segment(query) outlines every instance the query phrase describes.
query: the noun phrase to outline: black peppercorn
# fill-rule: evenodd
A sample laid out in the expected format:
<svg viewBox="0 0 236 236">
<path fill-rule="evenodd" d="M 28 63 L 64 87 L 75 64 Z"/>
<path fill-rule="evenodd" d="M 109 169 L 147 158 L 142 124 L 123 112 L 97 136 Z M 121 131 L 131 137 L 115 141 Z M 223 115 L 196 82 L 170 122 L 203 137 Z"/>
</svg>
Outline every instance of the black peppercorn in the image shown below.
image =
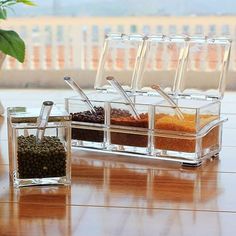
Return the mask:
<svg viewBox="0 0 236 236">
<path fill-rule="evenodd" d="M 60 140 L 56 137 L 52 137 L 46 136 L 43 138 L 42 142 L 38 143 L 36 141 L 36 137 L 32 135 L 26 137 L 22 136 L 18 136 L 18 146 L 17 155 L 19 179 L 38 178 L 61 177 L 66 175 L 66 152 L 63 145 Z M 60 162 L 60 165 L 57 169 L 57 167 Z"/>
<path fill-rule="evenodd" d="M 93 123 L 100 124 L 104 124 L 104 108 L 102 107 L 98 107 L 94 106 L 95 111 L 96 113 L 95 114 L 90 111 L 86 111 L 74 113 L 71 113 L 72 119 L 72 121 L 83 122 Z M 104 132 L 102 131 L 97 130 L 93 130 L 78 128 L 72 128 L 72 139 L 80 140 L 85 141 L 99 142 L 103 142 L 104 138 Z M 116 109 L 111 109 L 111 117 L 117 117 L 121 116 L 126 117 L 131 116 L 131 115 L 128 110 Z"/>
</svg>

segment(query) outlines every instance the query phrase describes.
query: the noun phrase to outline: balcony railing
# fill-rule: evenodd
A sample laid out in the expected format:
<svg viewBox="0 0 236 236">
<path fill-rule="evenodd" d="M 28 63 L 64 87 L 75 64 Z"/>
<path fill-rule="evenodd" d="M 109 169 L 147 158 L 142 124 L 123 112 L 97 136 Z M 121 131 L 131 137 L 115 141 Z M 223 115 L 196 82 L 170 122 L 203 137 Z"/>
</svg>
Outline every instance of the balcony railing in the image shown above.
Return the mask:
<svg viewBox="0 0 236 236">
<path fill-rule="evenodd" d="M 236 16 L 224 16 L 220 17 L 118 17 L 114 18 L 98 17 L 83 18 L 77 17 L 25 18 L 12 18 L 0 23 L 3 29 L 12 29 L 18 32 L 24 38 L 26 45 L 26 57 L 25 62 L 21 64 L 9 57 L 6 58 L 0 76 L 0 87 L 20 87 L 65 88 L 66 86 L 62 78 L 67 75 L 80 79 L 80 85 L 84 88 L 89 88 L 93 87 L 99 59 L 105 36 L 108 33 L 113 33 L 138 34 L 149 35 L 154 34 L 159 35 L 163 34 L 170 35 L 180 34 L 193 35 L 225 36 L 231 38 L 233 41 L 229 71 L 227 82 L 227 88 L 236 90 L 235 76 L 236 72 Z M 162 68 L 152 68 L 158 71 L 170 69 L 171 63 L 162 63 Z M 124 61 L 120 63 L 125 66 L 122 69 L 125 73 L 130 70 L 125 56 Z M 111 60 L 111 65 L 117 65 L 116 59 L 116 55 L 112 55 Z M 162 55 L 157 56 L 166 61 L 166 51 L 162 49 Z M 221 52 L 216 50 L 214 56 L 218 62 Z M 211 65 L 203 64 L 206 70 L 212 70 Z M 121 68 L 114 66 L 114 70 L 120 70 Z M 205 63 L 202 57 L 200 62 Z"/>
<path fill-rule="evenodd" d="M 197 35 L 224 36 L 232 38 L 235 42 L 236 34 L 236 17 L 220 17 L 139 17 L 105 18 L 27 18 L 10 19 L 2 24 L 3 27 L 15 30 L 23 37 L 26 43 L 26 59 L 23 65 L 8 57 L 3 65 L 5 70 L 13 69 L 20 70 L 58 70 L 69 69 L 96 70 L 98 63 L 100 53 L 103 43 L 105 34 L 110 32 L 149 34 L 165 34 L 169 35 L 178 34 Z M 234 41 L 231 56 L 230 70 L 236 70 L 236 48 Z M 219 51 L 214 54 L 217 58 Z M 165 52 L 163 51 L 163 58 Z"/>
</svg>

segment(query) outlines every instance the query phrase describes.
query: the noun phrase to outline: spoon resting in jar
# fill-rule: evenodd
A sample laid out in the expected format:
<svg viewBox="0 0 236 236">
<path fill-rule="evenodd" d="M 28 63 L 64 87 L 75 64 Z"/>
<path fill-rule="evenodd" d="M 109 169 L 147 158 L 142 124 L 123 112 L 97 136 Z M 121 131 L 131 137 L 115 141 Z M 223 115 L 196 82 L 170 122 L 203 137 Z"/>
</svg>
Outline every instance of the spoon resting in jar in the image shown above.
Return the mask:
<svg viewBox="0 0 236 236">
<path fill-rule="evenodd" d="M 41 108 L 40 114 L 37 121 L 38 125 L 37 125 L 36 142 L 36 143 L 40 143 L 43 139 L 45 133 L 45 129 L 47 125 L 49 116 L 50 116 L 51 111 L 53 104 L 53 102 L 51 101 L 44 101 Z"/>
<path fill-rule="evenodd" d="M 165 92 L 164 91 L 159 85 L 152 85 L 151 88 L 158 92 L 175 110 L 176 112 L 176 114 L 180 120 L 184 120 L 184 116 L 182 112 L 181 111 L 178 106 L 172 98 Z"/>
<path fill-rule="evenodd" d="M 108 76 L 107 78 L 106 76 L 107 81 L 111 84 L 122 97 L 131 108 L 133 113 L 135 117 L 135 119 L 140 119 L 140 117 L 132 101 L 125 91 L 124 90 L 118 81 L 112 76 Z"/>
<path fill-rule="evenodd" d="M 75 81 L 70 77 L 64 77 L 64 81 L 76 92 L 81 96 L 84 100 L 83 100 L 88 107 L 92 112 L 92 113 L 96 114 L 96 109 L 95 111 L 94 107 L 87 96 Z"/>
</svg>

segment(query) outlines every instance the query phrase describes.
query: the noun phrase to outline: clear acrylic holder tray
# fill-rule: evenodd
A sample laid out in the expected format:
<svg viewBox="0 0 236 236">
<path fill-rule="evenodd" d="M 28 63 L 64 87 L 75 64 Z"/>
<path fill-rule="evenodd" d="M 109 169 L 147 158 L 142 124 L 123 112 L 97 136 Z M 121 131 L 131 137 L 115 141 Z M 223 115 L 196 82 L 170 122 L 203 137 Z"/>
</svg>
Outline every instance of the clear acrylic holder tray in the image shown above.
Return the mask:
<svg viewBox="0 0 236 236">
<path fill-rule="evenodd" d="M 78 100 L 67 98 L 68 109 L 72 116 L 72 147 L 84 149 L 131 156 L 138 157 L 183 162 L 183 164 L 196 165 L 200 165 L 203 159 L 218 155 L 221 148 L 222 125 L 225 120 L 220 117 L 220 101 L 194 101 L 183 99 L 177 101 L 179 109 L 183 112 L 184 120 L 180 120 L 176 114 L 175 108 L 171 107 L 162 100 L 156 104 L 142 104 L 135 103 L 135 107 L 140 116 L 140 120 L 132 116 L 129 104 L 123 102 L 111 101 L 100 102 L 91 100 L 92 104 L 96 107 L 100 107 L 99 114 L 96 116 L 86 109 L 84 102 L 78 98 Z M 77 101 L 77 113 L 80 118 L 79 120 L 73 119 L 73 110 Z"/>
<path fill-rule="evenodd" d="M 226 38 L 191 37 L 178 35 L 174 36 L 158 35 L 147 36 L 118 34 L 111 34 L 106 37 L 99 63 L 95 84 L 96 91 L 95 96 L 91 95 L 90 99 L 93 105 L 101 108 L 94 114 L 87 109 L 82 98 L 66 98 L 66 109 L 72 116 L 72 146 L 84 149 L 139 157 L 175 161 L 191 165 L 199 165 L 203 159 L 217 155 L 221 149 L 222 125 L 226 119 L 221 118 L 220 110 L 226 82 L 231 46 L 231 40 Z M 113 76 L 128 94 L 133 102 L 141 117 L 140 121 L 132 117 L 130 106 L 121 99 L 106 80 L 107 76 Z M 166 103 L 156 91 L 152 89 L 152 85 L 159 85 L 177 104 L 184 116 L 184 120 L 179 120 L 175 108 Z M 217 61 L 215 58 L 214 53 L 217 53 Z"/>
</svg>

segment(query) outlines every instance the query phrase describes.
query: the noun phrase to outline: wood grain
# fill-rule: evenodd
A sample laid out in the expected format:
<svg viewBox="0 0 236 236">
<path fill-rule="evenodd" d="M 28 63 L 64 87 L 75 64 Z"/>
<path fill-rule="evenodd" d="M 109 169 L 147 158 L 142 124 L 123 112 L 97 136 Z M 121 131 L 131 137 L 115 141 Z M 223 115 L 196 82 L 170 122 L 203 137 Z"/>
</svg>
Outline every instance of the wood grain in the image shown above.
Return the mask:
<svg viewBox="0 0 236 236">
<path fill-rule="evenodd" d="M 109 155 L 93 152 L 86 152 L 75 149 L 72 150 L 72 185 L 68 187 L 30 187 L 18 189 L 13 189 L 10 184 L 8 171 L 9 167 L 6 116 L 0 118 L 0 235 L 31 235 L 80 235 L 85 236 L 100 235 L 104 236 L 117 235 L 164 235 L 236 235 L 235 223 L 236 219 L 236 191 L 234 187 L 236 180 L 236 144 L 235 140 L 236 128 L 236 114 L 233 108 L 236 101 L 236 93 L 226 93 L 223 107 L 224 115 L 230 117 L 230 121 L 225 126 L 223 130 L 223 147 L 218 159 L 206 161 L 200 168 L 183 168 L 180 164 L 167 162 L 138 159 L 131 159 L 125 156 Z M 54 90 L 1 90 L 0 93 L 4 95 L 2 101 L 5 106 L 40 106 L 42 101 L 45 97 L 56 102 L 59 106 L 63 106 L 63 96 L 71 95 L 69 90 L 58 91 Z"/>
<path fill-rule="evenodd" d="M 62 236 L 67 235 L 77 235 L 92 236 L 97 235 L 108 236 L 112 235 L 117 236 L 128 236 L 145 235 L 152 236 L 161 235 L 165 236 L 170 235 L 181 235 L 185 236 L 194 235 L 236 235 L 236 229 L 235 227 L 236 213 L 224 212 L 185 211 L 178 210 L 144 209 L 122 208 L 110 208 L 87 206 L 62 206 L 30 204 L 2 203 L 1 208 L 0 223 L 1 235 L 10 235 L 14 236 L 19 235 L 29 236 L 54 235 Z"/>
</svg>

